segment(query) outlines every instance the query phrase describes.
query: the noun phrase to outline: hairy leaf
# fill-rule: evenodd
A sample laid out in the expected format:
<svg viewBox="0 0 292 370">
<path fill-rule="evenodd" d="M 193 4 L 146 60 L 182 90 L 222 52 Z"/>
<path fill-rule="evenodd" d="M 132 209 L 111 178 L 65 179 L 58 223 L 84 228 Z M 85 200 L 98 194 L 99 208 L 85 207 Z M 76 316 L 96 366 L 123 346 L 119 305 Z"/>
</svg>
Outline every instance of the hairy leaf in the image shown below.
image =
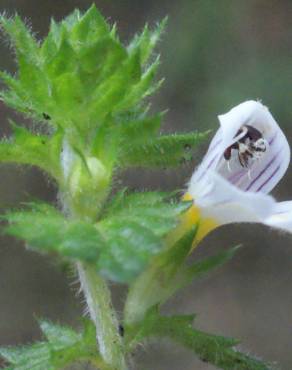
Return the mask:
<svg viewBox="0 0 292 370">
<path fill-rule="evenodd" d="M 215 366 L 221 369 L 228 370 L 272 370 L 271 366 L 251 356 L 239 351 L 234 347 L 239 343 L 236 340 L 206 333 L 202 331 L 193 328 L 193 322 L 195 315 L 160 316 L 156 306 L 148 311 L 143 321 L 131 326 L 125 326 L 126 339 L 128 347 L 132 349 L 142 342 L 150 338 L 155 339 L 163 337 L 168 338 L 181 345 L 195 352 L 198 358 Z"/>
<path fill-rule="evenodd" d="M 158 63 L 156 62 L 149 66 L 144 66 L 145 62 L 150 56 L 164 25 L 159 26 L 154 31 L 144 30 L 141 35 L 136 37 L 130 49 L 123 45 L 93 4 L 86 13 L 82 14 L 77 10 L 59 23 L 52 20 L 48 36 L 39 44 L 33 36 L 29 28 L 16 16 L 11 18 L 1 17 L 0 24 L 11 39 L 15 50 L 19 69 L 18 74 L 14 77 L 2 73 L 2 81 L 6 84 L 8 89 L 1 94 L 5 102 L 14 108 L 34 117 L 41 117 L 44 112 L 52 118 L 50 124 L 66 129 L 75 127 L 76 131 L 72 130 L 70 134 L 77 137 L 80 133 L 87 143 L 87 149 L 93 130 L 103 125 L 106 120 L 110 119 L 115 122 L 115 115 L 140 106 L 143 99 L 153 91 L 155 73 Z"/>
<path fill-rule="evenodd" d="M 119 137 L 121 148 L 120 153 L 122 157 L 123 153 L 123 150 L 128 150 L 129 143 L 134 146 L 142 145 L 146 142 L 155 138 L 159 131 L 160 125 L 161 127 L 161 122 L 162 114 L 152 117 L 148 118 L 144 118 L 131 121 L 125 124 L 121 118 L 121 123 L 119 128 L 120 134 L 119 132 L 120 137 Z"/>
<path fill-rule="evenodd" d="M 94 225 L 83 221 L 73 220 L 68 220 L 54 208 L 48 205 L 42 204 L 32 204 L 32 210 L 16 211 L 7 213 L 4 217 L 9 223 L 5 230 L 9 234 L 25 240 L 30 247 L 39 251 L 56 252 L 63 256 L 95 263 L 99 257 L 101 249 L 106 245 L 103 238 Z"/>
<path fill-rule="evenodd" d="M 56 133 L 61 133 L 61 144 L 65 140 L 73 148 L 78 148 L 81 157 L 95 157 L 108 167 L 109 173 L 115 169 L 134 166 L 155 167 L 172 167 L 192 158 L 192 150 L 206 135 L 197 133 L 191 134 L 158 136 L 161 123 L 161 115 L 147 118 L 145 98 L 154 93 L 163 81 L 155 81 L 156 72 L 159 65 L 159 56 L 151 57 L 165 25 L 166 19 L 153 30 L 146 26 L 140 35 L 136 35 L 129 46 L 124 46 L 116 35 L 115 28 L 110 27 L 93 4 L 90 9 L 83 14 L 77 10 L 60 22 L 52 20 L 49 33 L 41 42 L 37 42 L 31 31 L 18 16 L 7 18 L 1 15 L 0 24 L 12 41 L 18 65 L 18 72 L 14 77 L 4 72 L 0 72 L 0 78 L 6 87 L 0 94 L 6 104 L 23 113 L 37 120 L 36 128 L 40 121 L 53 129 L 55 134 L 51 135 L 53 142 Z M 41 156 L 25 156 L 30 165 L 37 161 L 52 175 L 52 166 L 55 171 L 60 162 L 59 150 L 52 159 L 49 168 Z M 19 152 L 25 152 L 28 146 L 19 142 Z M 61 183 L 61 177 L 59 173 L 57 178 Z"/>
<path fill-rule="evenodd" d="M 160 81 L 156 82 L 155 77 L 160 57 L 150 58 L 165 26 L 166 19 L 153 30 L 146 26 L 140 35 L 136 35 L 128 47 L 123 45 L 117 37 L 115 28 L 110 27 L 93 4 L 90 9 L 84 14 L 77 10 L 60 22 L 51 21 L 49 34 L 41 42 L 37 42 L 31 31 L 18 16 L 8 18 L 4 16 L 0 17 L 0 24 L 11 39 L 15 51 L 18 64 L 18 72 L 14 77 L 0 71 L 0 77 L 6 86 L 6 90 L 1 91 L 0 95 L 6 104 L 23 113 L 40 121 L 45 121 L 47 125 L 62 133 L 61 144 L 65 140 L 73 148 L 77 148 L 82 157 L 95 157 L 107 166 L 110 173 L 114 168 L 141 165 L 144 160 L 146 166 L 173 166 L 188 156 L 188 145 L 194 146 L 194 137 L 186 136 L 182 139 L 177 137 L 157 137 L 161 123 L 161 115 L 147 118 L 144 99 L 153 93 L 160 85 Z M 25 156 L 30 165 L 35 163 L 37 156 Z M 53 159 L 55 170 L 59 165 L 59 151 Z M 19 147 L 19 151 L 25 152 L 25 145 Z M 44 168 L 52 175 L 52 168 Z M 162 152 L 173 153 L 161 156 Z M 42 158 L 37 162 L 45 163 Z M 57 180 L 62 181 L 59 173 Z"/>
<path fill-rule="evenodd" d="M 70 364 L 77 361 L 88 361 L 96 365 L 101 365 L 102 361 L 96 349 L 95 334 L 95 329 L 92 323 L 85 321 L 83 332 L 79 333 L 68 327 L 60 326 L 44 320 L 40 320 L 40 327 L 47 341 L 40 342 L 35 344 L 22 347 L 12 347 L 0 348 L 0 354 L 10 365 L 5 369 L 14 370 L 56 370 L 61 369 Z"/>
<path fill-rule="evenodd" d="M 98 267 L 105 276 L 112 280 L 122 282 L 129 282 L 143 270 L 149 261 L 150 257 L 158 253 L 162 247 L 162 241 L 151 229 L 131 220 L 120 220 L 117 218 L 98 223 L 98 228 L 108 243 L 108 247 L 101 255 L 98 262 Z"/>
<path fill-rule="evenodd" d="M 30 209 L 8 212 L 4 217 L 8 222 L 5 231 L 9 234 L 25 240 L 29 247 L 39 251 L 57 253 L 62 256 L 91 263 L 105 276 L 110 279 L 121 282 L 129 282 L 145 268 L 151 257 L 161 251 L 164 244 L 163 238 L 168 231 L 176 224 L 178 216 L 189 207 L 188 202 L 180 203 L 168 203 L 164 202 L 166 195 L 162 193 L 154 193 L 131 194 L 120 200 L 116 198 L 106 212 L 104 218 L 97 223 L 89 221 L 66 218 L 53 207 L 45 204 L 30 204 Z"/>
<path fill-rule="evenodd" d="M 124 191 L 116 195 L 112 202 L 105 211 L 105 223 L 108 217 L 112 220 L 121 220 L 135 222 L 151 230 L 157 236 L 161 237 L 167 234 L 179 221 L 179 216 L 190 207 L 190 202 L 179 202 L 171 198 L 174 193 L 158 192 L 138 192 L 127 195 Z"/>
<path fill-rule="evenodd" d="M 130 44 L 128 48 L 131 52 L 134 49 L 139 48 L 141 51 L 141 59 L 142 63 L 148 62 L 147 61 L 156 45 L 160 38 L 162 33 L 164 30 L 167 22 L 167 18 L 164 18 L 157 26 L 153 31 L 150 30 L 148 25 L 146 24 L 141 34 L 136 36 Z"/>
<path fill-rule="evenodd" d="M 155 192 L 133 193 L 128 195 L 123 191 L 117 194 L 111 203 L 104 211 L 104 217 L 98 224 L 98 229 L 110 245 L 110 247 L 100 260 L 100 268 L 107 267 L 108 276 L 112 279 L 122 281 L 129 281 L 144 269 L 151 257 L 161 251 L 164 244 L 162 239 L 177 223 L 180 214 L 190 207 L 188 202 L 183 202 L 167 201 L 171 194 Z M 116 260 L 116 264 L 112 263 Z"/>
<path fill-rule="evenodd" d="M 180 165 L 192 159 L 194 150 L 207 136 L 208 132 L 204 133 L 196 133 L 168 135 L 159 136 L 155 139 L 151 140 L 147 143 L 139 145 L 133 145 L 129 144 L 124 150 L 121 157 L 121 162 L 124 167 L 136 166 L 137 167 L 172 167 Z"/>
<path fill-rule="evenodd" d="M 10 139 L 5 139 L 0 142 L 0 162 L 6 162 L 35 165 L 46 171 L 57 179 L 61 179 L 61 170 L 58 163 L 61 150 L 61 143 L 62 137 L 61 133 L 56 133 L 52 136 L 40 135 L 34 134 L 22 127 L 16 125 L 12 123 L 13 135 Z"/>
</svg>

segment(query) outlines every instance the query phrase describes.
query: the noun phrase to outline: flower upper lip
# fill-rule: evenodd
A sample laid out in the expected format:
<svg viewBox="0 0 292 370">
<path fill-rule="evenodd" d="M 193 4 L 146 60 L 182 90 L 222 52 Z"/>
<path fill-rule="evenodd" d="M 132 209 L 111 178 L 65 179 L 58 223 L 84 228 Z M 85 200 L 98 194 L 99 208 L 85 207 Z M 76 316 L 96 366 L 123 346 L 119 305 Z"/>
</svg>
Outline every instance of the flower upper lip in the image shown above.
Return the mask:
<svg viewBox="0 0 292 370">
<path fill-rule="evenodd" d="M 242 190 L 255 192 L 260 191 L 269 193 L 283 176 L 287 169 L 290 161 L 290 149 L 286 137 L 266 107 L 260 103 L 255 101 L 247 101 L 234 108 L 229 112 L 218 117 L 220 122 L 220 127 L 212 141 L 206 155 L 198 169 L 195 173 L 197 179 L 201 176 L 208 170 L 212 170 L 220 174 L 226 179 Z M 223 155 L 225 150 L 234 143 L 239 140 L 237 133 L 243 125 L 249 125 L 254 127 L 262 133 L 263 138 L 267 141 L 268 147 L 264 155 L 258 160 L 254 160 L 249 167 L 244 169 L 238 160 L 235 152 L 230 162 L 231 171 L 228 167 Z"/>
</svg>

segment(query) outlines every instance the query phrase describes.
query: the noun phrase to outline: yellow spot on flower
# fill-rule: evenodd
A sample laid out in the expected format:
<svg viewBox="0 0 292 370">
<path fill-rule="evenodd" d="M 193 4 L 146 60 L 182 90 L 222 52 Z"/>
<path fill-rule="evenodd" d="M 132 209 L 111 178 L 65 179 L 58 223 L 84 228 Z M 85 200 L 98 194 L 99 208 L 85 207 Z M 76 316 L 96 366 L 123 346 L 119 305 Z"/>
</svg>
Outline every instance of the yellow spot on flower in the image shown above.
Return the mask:
<svg viewBox="0 0 292 370">
<path fill-rule="evenodd" d="M 198 228 L 196 236 L 193 242 L 193 248 L 195 248 L 202 239 L 210 232 L 214 229 L 220 225 L 214 220 L 210 218 L 205 218 L 201 215 L 201 211 L 198 207 L 193 204 L 189 210 L 183 215 L 179 225 L 175 231 L 175 235 L 174 236 L 177 241 L 183 235 L 195 225 L 198 225 Z M 183 200 L 189 201 L 193 199 L 190 194 L 186 193 L 183 198 Z"/>
</svg>

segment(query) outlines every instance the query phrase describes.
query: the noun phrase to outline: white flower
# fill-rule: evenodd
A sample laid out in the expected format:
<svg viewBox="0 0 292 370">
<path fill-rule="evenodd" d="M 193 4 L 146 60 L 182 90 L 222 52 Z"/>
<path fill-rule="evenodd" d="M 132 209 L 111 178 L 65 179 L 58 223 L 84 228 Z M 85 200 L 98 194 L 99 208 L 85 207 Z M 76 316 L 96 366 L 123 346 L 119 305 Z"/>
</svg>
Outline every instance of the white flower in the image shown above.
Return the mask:
<svg viewBox="0 0 292 370">
<path fill-rule="evenodd" d="M 188 191 L 194 202 L 194 206 L 199 209 L 201 218 L 214 220 L 217 225 L 238 222 L 258 222 L 292 232 L 292 201 L 278 203 L 268 194 L 282 178 L 288 167 L 290 160 L 290 148 L 285 136 L 267 108 L 259 102 L 253 101 L 247 101 L 235 107 L 227 113 L 219 116 L 220 127 L 215 135 L 201 164 L 195 171 L 190 181 Z"/>
</svg>

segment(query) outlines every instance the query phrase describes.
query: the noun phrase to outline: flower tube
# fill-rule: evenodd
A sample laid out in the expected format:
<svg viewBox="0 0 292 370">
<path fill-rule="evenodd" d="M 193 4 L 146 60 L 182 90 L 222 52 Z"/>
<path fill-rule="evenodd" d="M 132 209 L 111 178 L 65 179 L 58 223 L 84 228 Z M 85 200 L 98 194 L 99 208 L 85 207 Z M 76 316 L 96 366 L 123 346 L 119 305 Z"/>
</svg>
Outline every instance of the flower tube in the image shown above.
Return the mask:
<svg viewBox="0 0 292 370">
<path fill-rule="evenodd" d="M 286 137 L 267 108 L 259 102 L 253 101 L 247 101 L 231 109 L 228 113 L 219 116 L 220 127 L 214 137 L 202 162 L 192 175 L 185 198 L 193 201 L 193 205 L 186 215 L 183 224 L 184 228 L 199 222 L 199 226 L 196 243 L 214 228 L 220 225 L 239 222 L 257 222 L 288 231 L 292 231 L 292 201 L 278 203 L 268 194 L 279 182 L 287 170 L 290 160 L 290 149 Z"/>
</svg>

